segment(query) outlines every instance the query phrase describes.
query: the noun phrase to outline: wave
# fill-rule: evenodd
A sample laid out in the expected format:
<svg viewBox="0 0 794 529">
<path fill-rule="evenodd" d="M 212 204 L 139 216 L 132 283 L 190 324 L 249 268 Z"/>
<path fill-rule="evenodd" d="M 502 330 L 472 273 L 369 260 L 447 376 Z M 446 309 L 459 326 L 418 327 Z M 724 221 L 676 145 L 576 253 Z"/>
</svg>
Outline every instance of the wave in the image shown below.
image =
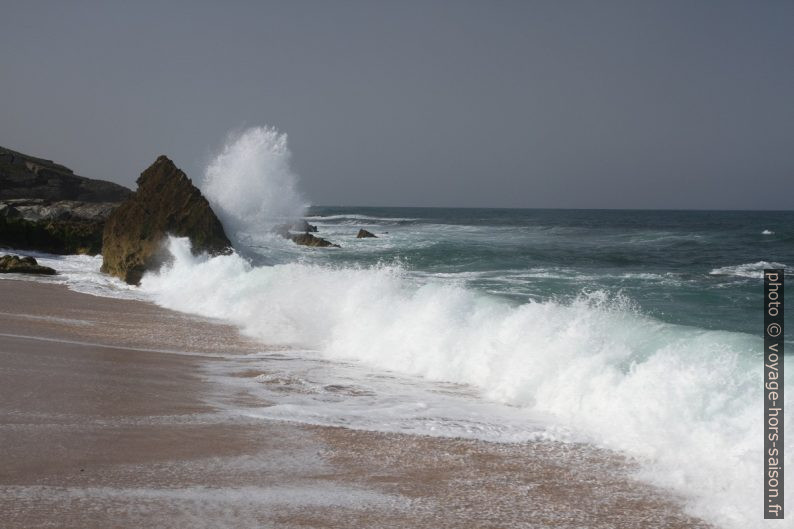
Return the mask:
<svg viewBox="0 0 794 529">
<path fill-rule="evenodd" d="M 666 324 L 642 315 L 629 300 L 599 292 L 583 294 L 573 301 L 514 304 L 449 283 L 411 281 L 400 267 L 340 268 L 300 263 L 255 267 L 237 254 L 216 257 L 192 256 L 187 239 L 170 239 L 168 248 L 175 258 L 167 268 L 144 277 L 141 288 L 164 307 L 226 320 L 263 342 L 313 348 L 328 359 L 360 362 L 377 368 L 476 387 L 484 398 L 552 416 L 601 445 L 623 451 L 645 462 L 642 478 L 688 495 L 692 512 L 727 527 L 751 527 L 758 520 L 755 498 L 762 486 L 759 454 L 763 450 L 756 407 L 761 398 L 760 341 L 755 337 L 738 333 L 711 331 Z"/>
<path fill-rule="evenodd" d="M 710 271 L 710 275 L 717 275 L 732 276 L 757 279 L 763 279 L 763 275 L 764 269 L 777 268 L 777 269 L 786 268 L 786 265 L 776 262 L 759 261 L 754 263 L 749 263 L 732 266 L 728 266 L 714 269 Z"/>
<path fill-rule="evenodd" d="M 291 154 L 287 144 L 287 136 L 270 127 L 252 127 L 229 136 L 223 148 L 208 166 L 200 188 L 220 218 L 231 240 L 239 245 L 261 242 L 263 236 L 276 224 L 287 223 L 302 216 L 309 205 L 297 189 L 298 179 L 290 166 Z"/>
<path fill-rule="evenodd" d="M 338 214 L 336 215 L 313 215 L 305 217 L 307 221 L 316 223 L 322 225 L 362 225 L 410 225 L 421 221 L 422 219 L 418 218 L 396 217 L 385 217 L 371 216 L 360 214 Z"/>
</svg>

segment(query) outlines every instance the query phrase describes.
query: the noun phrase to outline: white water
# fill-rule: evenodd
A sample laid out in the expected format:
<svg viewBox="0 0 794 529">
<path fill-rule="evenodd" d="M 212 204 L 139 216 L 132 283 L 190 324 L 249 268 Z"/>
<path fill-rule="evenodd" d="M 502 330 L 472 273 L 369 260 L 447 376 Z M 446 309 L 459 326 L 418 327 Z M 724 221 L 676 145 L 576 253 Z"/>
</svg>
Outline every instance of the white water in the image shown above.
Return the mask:
<svg viewBox="0 0 794 529">
<path fill-rule="evenodd" d="M 356 361 L 376 368 L 475 387 L 484 399 L 515 406 L 527 413 L 554 417 L 556 424 L 581 433 L 581 438 L 640 458 L 643 478 L 687 496 L 691 512 L 726 527 L 762 527 L 760 507 L 762 437 L 758 412 L 761 398 L 760 340 L 754 336 L 666 324 L 640 314 L 628 300 L 596 292 L 567 303 L 547 302 L 516 305 L 429 276 L 420 282 L 397 267 L 343 268 L 297 263 L 255 268 L 238 255 L 210 258 L 192 256 L 186 240 L 171 239 L 169 249 L 176 258 L 168 269 L 145 277 L 142 288 L 162 306 L 228 320 L 262 341 L 310 348 L 332 361 Z M 224 181 L 223 165 L 236 168 L 231 175 L 270 174 L 271 168 L 245 168 L 247 163 L 266 164 L 275 160 L 274 172 L 288 178 L 281 158 L 252 154 L 250 145 L 271 145 L 266 141 L 253 142 L 245 133 L 237 143 L 227 147 L 223 164 L 211 165 L 212 182 Z M 242 197 L 240 205 L 228 194 L 221 200 L 210 185 L 206 190 L 228 219 L 252 209 L 250 196 Z M 715 270 L 711 273 L 754 277 L 771 263 L 760 262 Z M 260 230 L 256 216 L 246 224 L 236 223 L 243 232 Z M 273 138 L 274 130 L 255 129 L 254 138 Z M 495 412 L 493 423 L 505 419 Z"/>
<path fill-rule="evenodd" d="M 347 388 L 365 387 L 366 398 L 304 398 L 294 391 L 260 416 L 334 424 L 340 417 L 350 427 L 442 435 L 469 435 L 493 441 L 513 441 L 532 438 L 537 432 L 567 440 L 571 435 L 637 457 L 642 463 L 641 478 L 686 496 L 691 513 L 728 528 L 765 527 L 761 519 L 762 463 L 760 338 L 750 335 L 665 324 L 638 312 L 629 300 L 599 292 L 583 295 L 574 301 L 515 304 L 445 281 L 444 274 L 408 275 L 399 267 L 341 268 L 297 262 L 257 268 L 237 254 L 212 258 L 192 255 L 186 240 L 171 239 L 168 246 L 175 259 L 169 267 L 144 277 L 141 292 L 164 307 L 227 320 L 266 343 L 292 345 L 295 364 L 255 382 L 313 384 L 312 376 L 322 370 L 322 384 L 339 377 Z M 266 227 L 297 214 L 302 204 L 289 163 L 286 139 L 270 128 L 249 129 L 229 142 L 207 171 L 204 190 L 235 240 L 255 240 Z M 101 295 L 123 287 L 98 276 L 98 262 L 64 260 L 75 268 L 59 279 Z M 387 370 L 434 381 L 464 384 L 476 393 L 473 398 L 438 397 L 440 384 L 422 385 L 387 375 Z M 773 263 L 757 262 L 715 269 L 711 274 L 756 278 Z M 354 368 L 333 372 L 350 361 Z M 319 365 L 313 355 L 331 362 Z M 539 426 L 538 416 L 550 422 Z M 788 503 L 794 502 L 789 486 Z M 61 269 L 55 262 L 42 263 Z"/>
<path fill-rule="evenodd" d="M 229 136 L 222 150 L 207 167 L 201 188 L 214 210 L 220 217 L 225 229 L 232 241 L 248 243 L 260 240 L 273 225 L 289 222 L 301 217 L 308 204 L 297 189 L 297 178 L 290 166 L 291 154 L 287 144 L 287 136 L 270 127 L 255 127 Z"/>
<path fill-rule="evenodd" d="M 170 267 L 144 278 L 142 288 L 164 307 L 224 319 L 263 341 L 312 348 L 330 360 L 356 360 L 370 366 L 436 380 L 468 384 L 478 389 L 484 398 L 550 416 L 601 445 L 623 451 L 644 461 L 642 478 L 688 495 L 692 512 L 730 528 L 760 526 L 758 500 L 761 483 L 762 438 L 758 416 L 761 382 L 758 339 L 744 334 L 674 326 L 638 314 L 626 300 L 596 293 L 567 304 L 548 302 L 516 306 L 457 286 L 430 281 L 422 285 L 407 279 L 399 268 L 338 269 L 297 263 L 255 268 L 238 255 L 194 258 L 185 239 L 171 239 L 169 249 L 176 258 Z"/>
<path fill-rule="evenodd" d="M 709 273 L 712 275 L 721 275 L 742 277 L 756 279 L 763 279 L 764 269 L 781 269 L 785 268 L 785 264 L 774 262 L 759 261 L 754 263 L 748 263 L 731 266 L 722 267 L 714 269 Z"/>
</svg>

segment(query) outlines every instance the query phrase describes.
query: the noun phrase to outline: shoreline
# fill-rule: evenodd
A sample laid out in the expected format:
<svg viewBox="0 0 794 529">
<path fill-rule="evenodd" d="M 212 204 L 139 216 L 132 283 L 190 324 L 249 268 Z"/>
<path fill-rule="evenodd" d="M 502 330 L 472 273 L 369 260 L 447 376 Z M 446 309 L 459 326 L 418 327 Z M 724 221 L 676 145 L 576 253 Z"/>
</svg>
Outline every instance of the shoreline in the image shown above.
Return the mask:
<svg viewBox="0 0 794 529">
<path fill-rule="evenodd" d="M 254 397 L 214 383 L 203 373 L 217 361 L 264 350 L 266 346 L 241 336 L 233 326 L 159 308 L 146 302 L 96 297 L 70 291 L 66 286 L 28 281 L 0 280 L 0 457 L 6 462 L 0 470 L 0 510 L 6 513 L 5 527 L 176 527 L 584 527 L 711 527 L 683 512 L 681 499 L 629 477 L 634 465 L 617 454 L 585 445 L 548 442 L 511 444 L 355 430 L 249 418 L 214 405 L 213 398 L 235 400 L 242 410 Z"/>
</svg>

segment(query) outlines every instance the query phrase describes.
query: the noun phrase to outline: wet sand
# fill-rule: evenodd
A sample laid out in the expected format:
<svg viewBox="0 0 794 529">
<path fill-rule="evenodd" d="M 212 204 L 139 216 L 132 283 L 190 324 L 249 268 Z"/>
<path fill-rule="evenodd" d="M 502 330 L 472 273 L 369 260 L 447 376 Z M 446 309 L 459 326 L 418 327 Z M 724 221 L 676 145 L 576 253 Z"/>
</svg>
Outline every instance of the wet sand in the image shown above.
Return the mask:
<svg viewBox="0 0 794 529">
<path fill-rule="evenodd" d="M 684 514 L 680 499 L 629 478 L 633 465 L 617 454 L 583 445 L 545 442 L 515 445 L 378 433 L 251 419 L 215 404 L 220 400 L 238 402 L 241 409 L 257 397 L 214 382 L 206 373 L 215 361 L 264 350 L 264 346 L 243 338 L 230 326 L 168 311 L 147 303 L 101 298 L 72 292 L 60 285 L 0 279 L 0 510 L 3 528 L 249 527 L 562 528 L 688 528 L 709 526 Z"/>
</svg>

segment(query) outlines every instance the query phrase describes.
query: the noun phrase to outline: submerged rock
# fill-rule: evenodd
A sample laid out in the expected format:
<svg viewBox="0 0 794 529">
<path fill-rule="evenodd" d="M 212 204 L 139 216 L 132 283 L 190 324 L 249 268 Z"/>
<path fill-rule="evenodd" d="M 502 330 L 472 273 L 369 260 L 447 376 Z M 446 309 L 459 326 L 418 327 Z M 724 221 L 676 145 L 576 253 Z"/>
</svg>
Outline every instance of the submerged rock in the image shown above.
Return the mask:
<svg viewBox="0 0 794 529">
<path fill-rule="evenodd" d="M 340 248 L 340 246 L 322 238 L 313 235 L 308 233 L 297 235 L 288 235 L 290 239 L 297 244 L 312 247 L 333 247 Z"/>
<path fill-rule="evenodd" d="M 52 268 L 40 265 L 37 262 L 33 257 L 22 257 L 15 255 L 5 255 L 0 258 L 0 273 L 17 273 L 43 275 L 55 275 L 56 271 Z"/>
<path fill-rule="evenodd" d="M 363 229 L 360 229 L 357 235 L 357 238 L 377 238 L 377 236 L 367 230 Z"/>
<path fill-rule="evenodd" d="M 273 228 L 274 232 L 284 238 L 291 240 L 296 244 L 313 247 L 334 247 L 339 248 L 340 246 L 320 237 L 314 236 L 309 232 L 318 232 L 317 227 L 310 224 L 307 221 L 303 220 L 292 224 L 286 224 L 278 225 Z M 293 233 L 297 231 L 304 232 L 299 234 Z"/>
<path fill-rule="evenodd" d="M 161 244 L 168 235 L 190 238 L 193 254 L 206 252 L 212 255 L 227 254 L 231 252 L 231 244 L 224 231 L 223 227 L 206 199 L 187 176 L 167 156 L 161 156 L 137 179 L 138 189 L 132 196 L 112 212 L 105 225 L 103 236 L 103 272 L 116 276 L 131 284 L 138 284 L 145 271 L 158 269 L 167 260 Z"/>
</svg>

